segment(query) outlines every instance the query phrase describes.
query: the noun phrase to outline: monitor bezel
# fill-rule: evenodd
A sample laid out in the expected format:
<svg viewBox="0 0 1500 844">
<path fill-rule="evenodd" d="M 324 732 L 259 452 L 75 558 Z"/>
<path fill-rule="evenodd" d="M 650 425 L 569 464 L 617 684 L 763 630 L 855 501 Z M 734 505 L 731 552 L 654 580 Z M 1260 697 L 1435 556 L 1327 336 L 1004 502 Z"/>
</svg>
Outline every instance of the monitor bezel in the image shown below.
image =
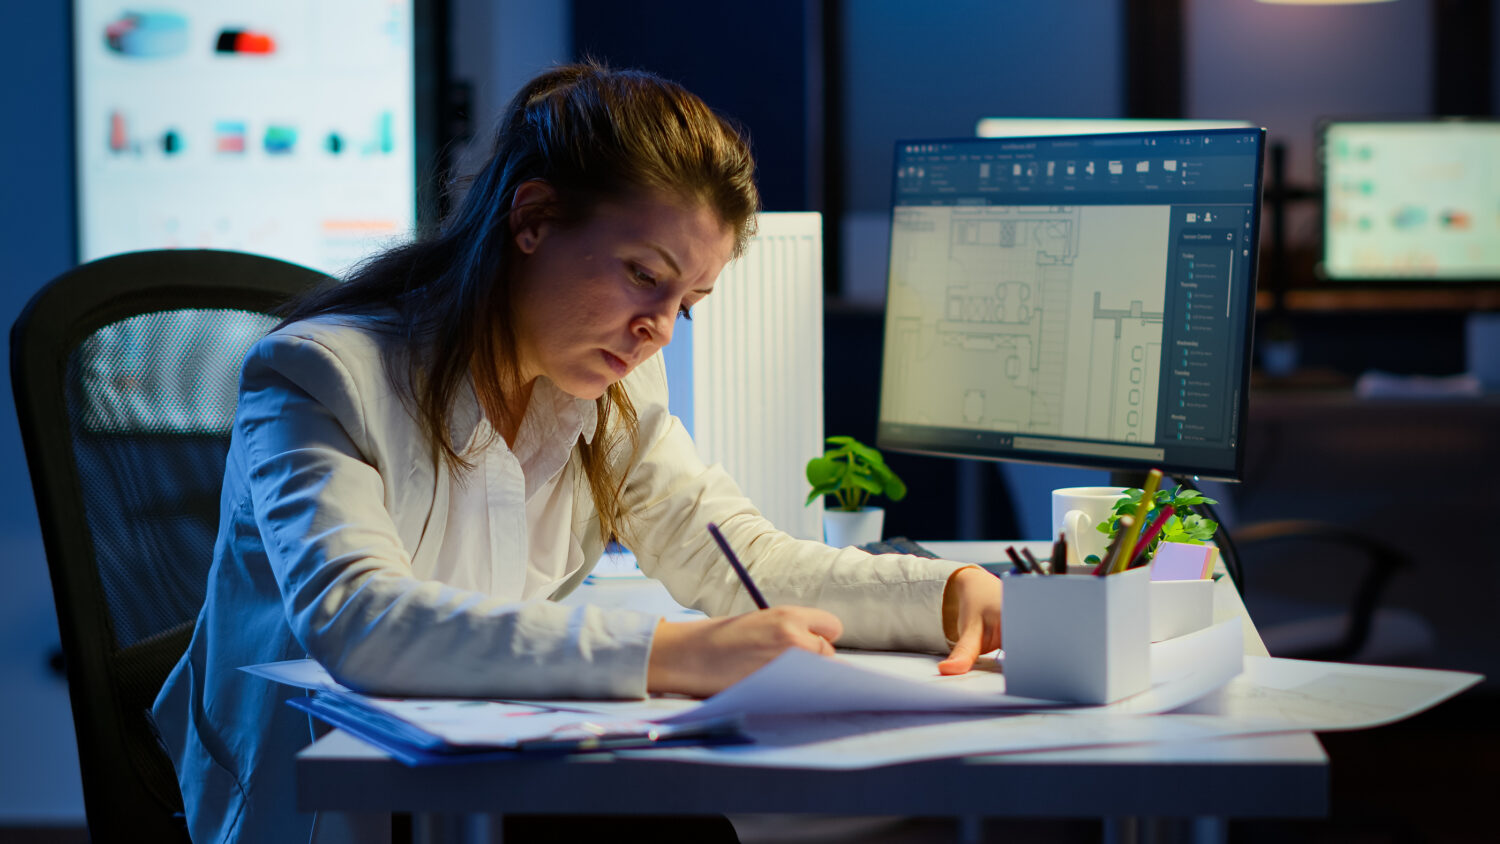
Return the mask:
<svg viewBox="0 0 1500 844">
<path fill-rule="evenodd" d="M 1319 219 L 1317 252 L 1313 265 L 1312 280 L 1317 290 L 1358 292 L 1381 291 L 1474 291 L 1500 288 L 1500 268 L 1492 275 L 1465 278 L 1400 276 L 1372 276 L 1364 275 L 1336 276 L 1329 273 L 1326 264 L 1329 241 L 1330 210 L 1327 147 L 1329 128 L 1341 125 L 1399 125 L 1403 124 L 1458 125 L 1494 125 L 1500 129 L 1500 116 L 1457 116 L 1401 115 L 1376 117 L 1324 116 L 1317 121 L 1315 130 L 1318 183 L 1315 189 Z"/>
<path fill-rule="evenodd" d="M 891 438 L 881 417 L 886 366 L 885 347 L 889 335 L 891 315 L 888 308 L 884 308 L 880 355 L 881 367 L 881 394 L 877 403 L 876 446 L 894 452 L 954 458 L 1073 467 L 1113 471 L 1142 472 L 1155 468 L 1174 476 L 1186 476 L 1236 483 L 1243 480 L 1245 467 L 1245 435 L 1248 423 L 1258 281 L 1261 264 L 1259 249 L 1252 249 L 1249 283 L 1239 299 L 1245 314 L 1237 409 L 1231 415 L 1236 444 L 1232 451 L 1234 464 L 1232 470 L 1195 466 L 1165 461 L 1135 460 L 1069 455 L 1067 459 L 1051 460 L 1041 457 L 976 453 L 911 444 Z M 1260 244 L 1262 211 L 1264 204 L 1267 132 L 1264 127 L 1163 130 L 1133 132 L 985 137 L 961 137 L 897 139 L 893 145 L 888 225 L 893 225 L 898 196 L 895 175 L 903 146 L 1037 141 L 1122 139 L 1156 137 L 1167 135 L 1216 136 L 1253 135 L 1257 149 L 1255 175 L 1256 211 L 1253 215 L 1249 243 Z M 887 256 L 886 292 L 889 301 L 894 244 L 893 237 Z"/>
</svg>

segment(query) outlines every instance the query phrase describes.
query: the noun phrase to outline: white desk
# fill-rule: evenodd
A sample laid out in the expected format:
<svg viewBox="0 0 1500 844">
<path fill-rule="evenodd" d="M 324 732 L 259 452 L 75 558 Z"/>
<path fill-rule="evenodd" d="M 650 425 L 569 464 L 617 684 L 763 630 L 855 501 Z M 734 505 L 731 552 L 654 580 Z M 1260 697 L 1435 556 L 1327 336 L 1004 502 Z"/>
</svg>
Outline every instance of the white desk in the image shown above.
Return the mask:
<svg viewBox="0 0 1500 844">
<path fill-rule="evenodd" d="M 484 837 L 487 824 L 464 822 L 464 815 L 513 812 L 630 814 L 791 813 L 945 816 L 1206 819 L 1195 823 L 1182 819 L 1199 838 L 1223 839 L 1223 818 L 1322 817 L 1328 812 L 1328 758 L 1314 736 L 1307 732 L 1206 741 L 968 757 L 852 771 L 769 769 L 593 756 L 410 768 L 343 732 L 335 730 L 297 755 L 298 805 L 302 811 L 413 812 L 418 833 L 433 839 Z M 1215 620 L 1244 619 L 1246 654 L 1267 654 L 1229 578 L 1220 578 L 1216 592 Z M 1000 558 L 1004 543 L 932 543 L 927 547 L 951 559 L 989 562 Z M 1162 832 L 1165 825 L 1148 823 L 1139 832 Z M 1036 551 L 1045 551 L 1045 543 L 1028 543 Z"/>
</svg>

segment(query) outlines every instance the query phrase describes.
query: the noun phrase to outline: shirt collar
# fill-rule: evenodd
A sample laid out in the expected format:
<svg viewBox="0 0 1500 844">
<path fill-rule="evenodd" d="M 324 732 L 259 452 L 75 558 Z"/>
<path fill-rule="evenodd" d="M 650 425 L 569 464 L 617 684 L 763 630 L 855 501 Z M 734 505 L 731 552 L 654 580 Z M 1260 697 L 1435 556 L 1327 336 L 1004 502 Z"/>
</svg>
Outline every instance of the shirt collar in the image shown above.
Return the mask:
<svg viewBox="0 0 1500 844">
<path fill-rule="evenodd" d="M 598 421 L 598 409 L 595 401 L 573 397 L 559 389 L 543 375 L 536 380 L 522 426 L 523 431 L 529 427 L 549 443 L 554 442 L 565 443 L 570 447 L 581 435 L 585 443 L 592 444 Z M 477 428 L 484 415 L 477 399 L 471 373 L 460 385 L 450 419 L 449 431 L 452 444 L 471 444 Z"/>
<path fill-rule="evenodd" d="M 527 418 L 539 413 L 549 415 L 554 421 L 554 426 L 548 433 L 571 445 L 581 435 L 586 443 L 592 443 L 598 419 L 597 405 L 594 400 L 581 399 L 570 395 L 557 388 L 547 377 L 543 376 L 536 380 L 527 411 Z M 527 423 L 523 419 L 523 428 Z"/>
</svg>

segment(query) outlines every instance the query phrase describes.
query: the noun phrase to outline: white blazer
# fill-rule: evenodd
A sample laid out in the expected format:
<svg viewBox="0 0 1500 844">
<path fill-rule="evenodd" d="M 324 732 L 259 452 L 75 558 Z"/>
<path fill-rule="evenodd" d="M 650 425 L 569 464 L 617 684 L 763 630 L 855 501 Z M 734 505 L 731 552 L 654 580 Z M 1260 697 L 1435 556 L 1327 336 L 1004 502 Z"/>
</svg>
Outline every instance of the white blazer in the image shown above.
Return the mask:
<svg viewBox="0 0 1500 844">
<path fill-rule="evenodd" d="M 178 773 L 193 841 L 308 841 L 316 818 L 295 811 L 294 754 L 315 737 L 309 718 L 284 703 L 299 691 L 239 671 L 240 666 L 311 656 L 349 687 L 380 694 L 500 697 L 642 697 L 656 617 L 628 610 L 562 606 L 548 599 L 523 602 L 420 577 L 419 572 L 495 565 L 495 560 L 451 560 L 466 546 L 448 520 L 453 485 L 448 466 L 433 456 L 390 378 L 405 374 L 400 341 L 378 319 L 314 319 L 283 328 L 254 345 L 244 364 L 221 501 L 220 525 L 207 592 L 191 643 L 157 697 L 152 713 Z M 794 539 L 767 523 L 719 467 L 703 465 L 681 423 L 668 413 L 664 368 L 658 355 L 624 380 L 639 417 L 638 449 L 618 448 L 610 459 L 625 471 L 624 503 L 636 526 L 633 548 L 643 572 L 662 581 L 677 601 L 717 617 L 750 611 L 754 606 L 704 527 L 717 521 L 771 603 L 817 606 L 837 614 L 845 626 L 840 645 L 939 652 L 947 649 L 940 622 L 941 591 L 957 564 L 893 555 L 876 556 Z M 552 571 L 573 572 L 550 594 L 555 600 L 576 588 L 603 553 L 596 511 L 574 446 L 548 505 L 572 524 L 566 561 L 544 560 Z M 466 443 L 482 416 L 470 390 L 454 406 L 455 442 Z M 488 488 L 490 530 L 517 524 L 514 500 Z M 490 474 L 472 471 L 466 482 L 491 484 Z M 339 837 L 320 822 L 317 841 Z M 562 554 L 556 543 L 543 543 L 546 554 Z M 489 448 L 508 449 L 498 437 Z"/>
</svg>

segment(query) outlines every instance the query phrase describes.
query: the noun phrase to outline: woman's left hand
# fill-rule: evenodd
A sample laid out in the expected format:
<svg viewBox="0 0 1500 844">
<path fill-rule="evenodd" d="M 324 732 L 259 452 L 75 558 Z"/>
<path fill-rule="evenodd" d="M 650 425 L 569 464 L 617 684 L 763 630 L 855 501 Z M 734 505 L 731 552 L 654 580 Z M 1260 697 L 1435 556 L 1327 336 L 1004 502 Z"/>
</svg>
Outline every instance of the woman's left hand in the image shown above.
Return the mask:
<svg viewBox="0 0 1500 844">
<path fill-rule="evenodd" d="M 938 664 L 940 674 L 949 675 L 966 673 L 971 669 L 978 655 L 1001 648 L 1001 607 L 1002 581 L 982 568 L 972 566 L 955 571 L 946 582 L 942 604 L 943 628 L 948 639 L 955 643 L 948 658 Z"/>
</svg>

